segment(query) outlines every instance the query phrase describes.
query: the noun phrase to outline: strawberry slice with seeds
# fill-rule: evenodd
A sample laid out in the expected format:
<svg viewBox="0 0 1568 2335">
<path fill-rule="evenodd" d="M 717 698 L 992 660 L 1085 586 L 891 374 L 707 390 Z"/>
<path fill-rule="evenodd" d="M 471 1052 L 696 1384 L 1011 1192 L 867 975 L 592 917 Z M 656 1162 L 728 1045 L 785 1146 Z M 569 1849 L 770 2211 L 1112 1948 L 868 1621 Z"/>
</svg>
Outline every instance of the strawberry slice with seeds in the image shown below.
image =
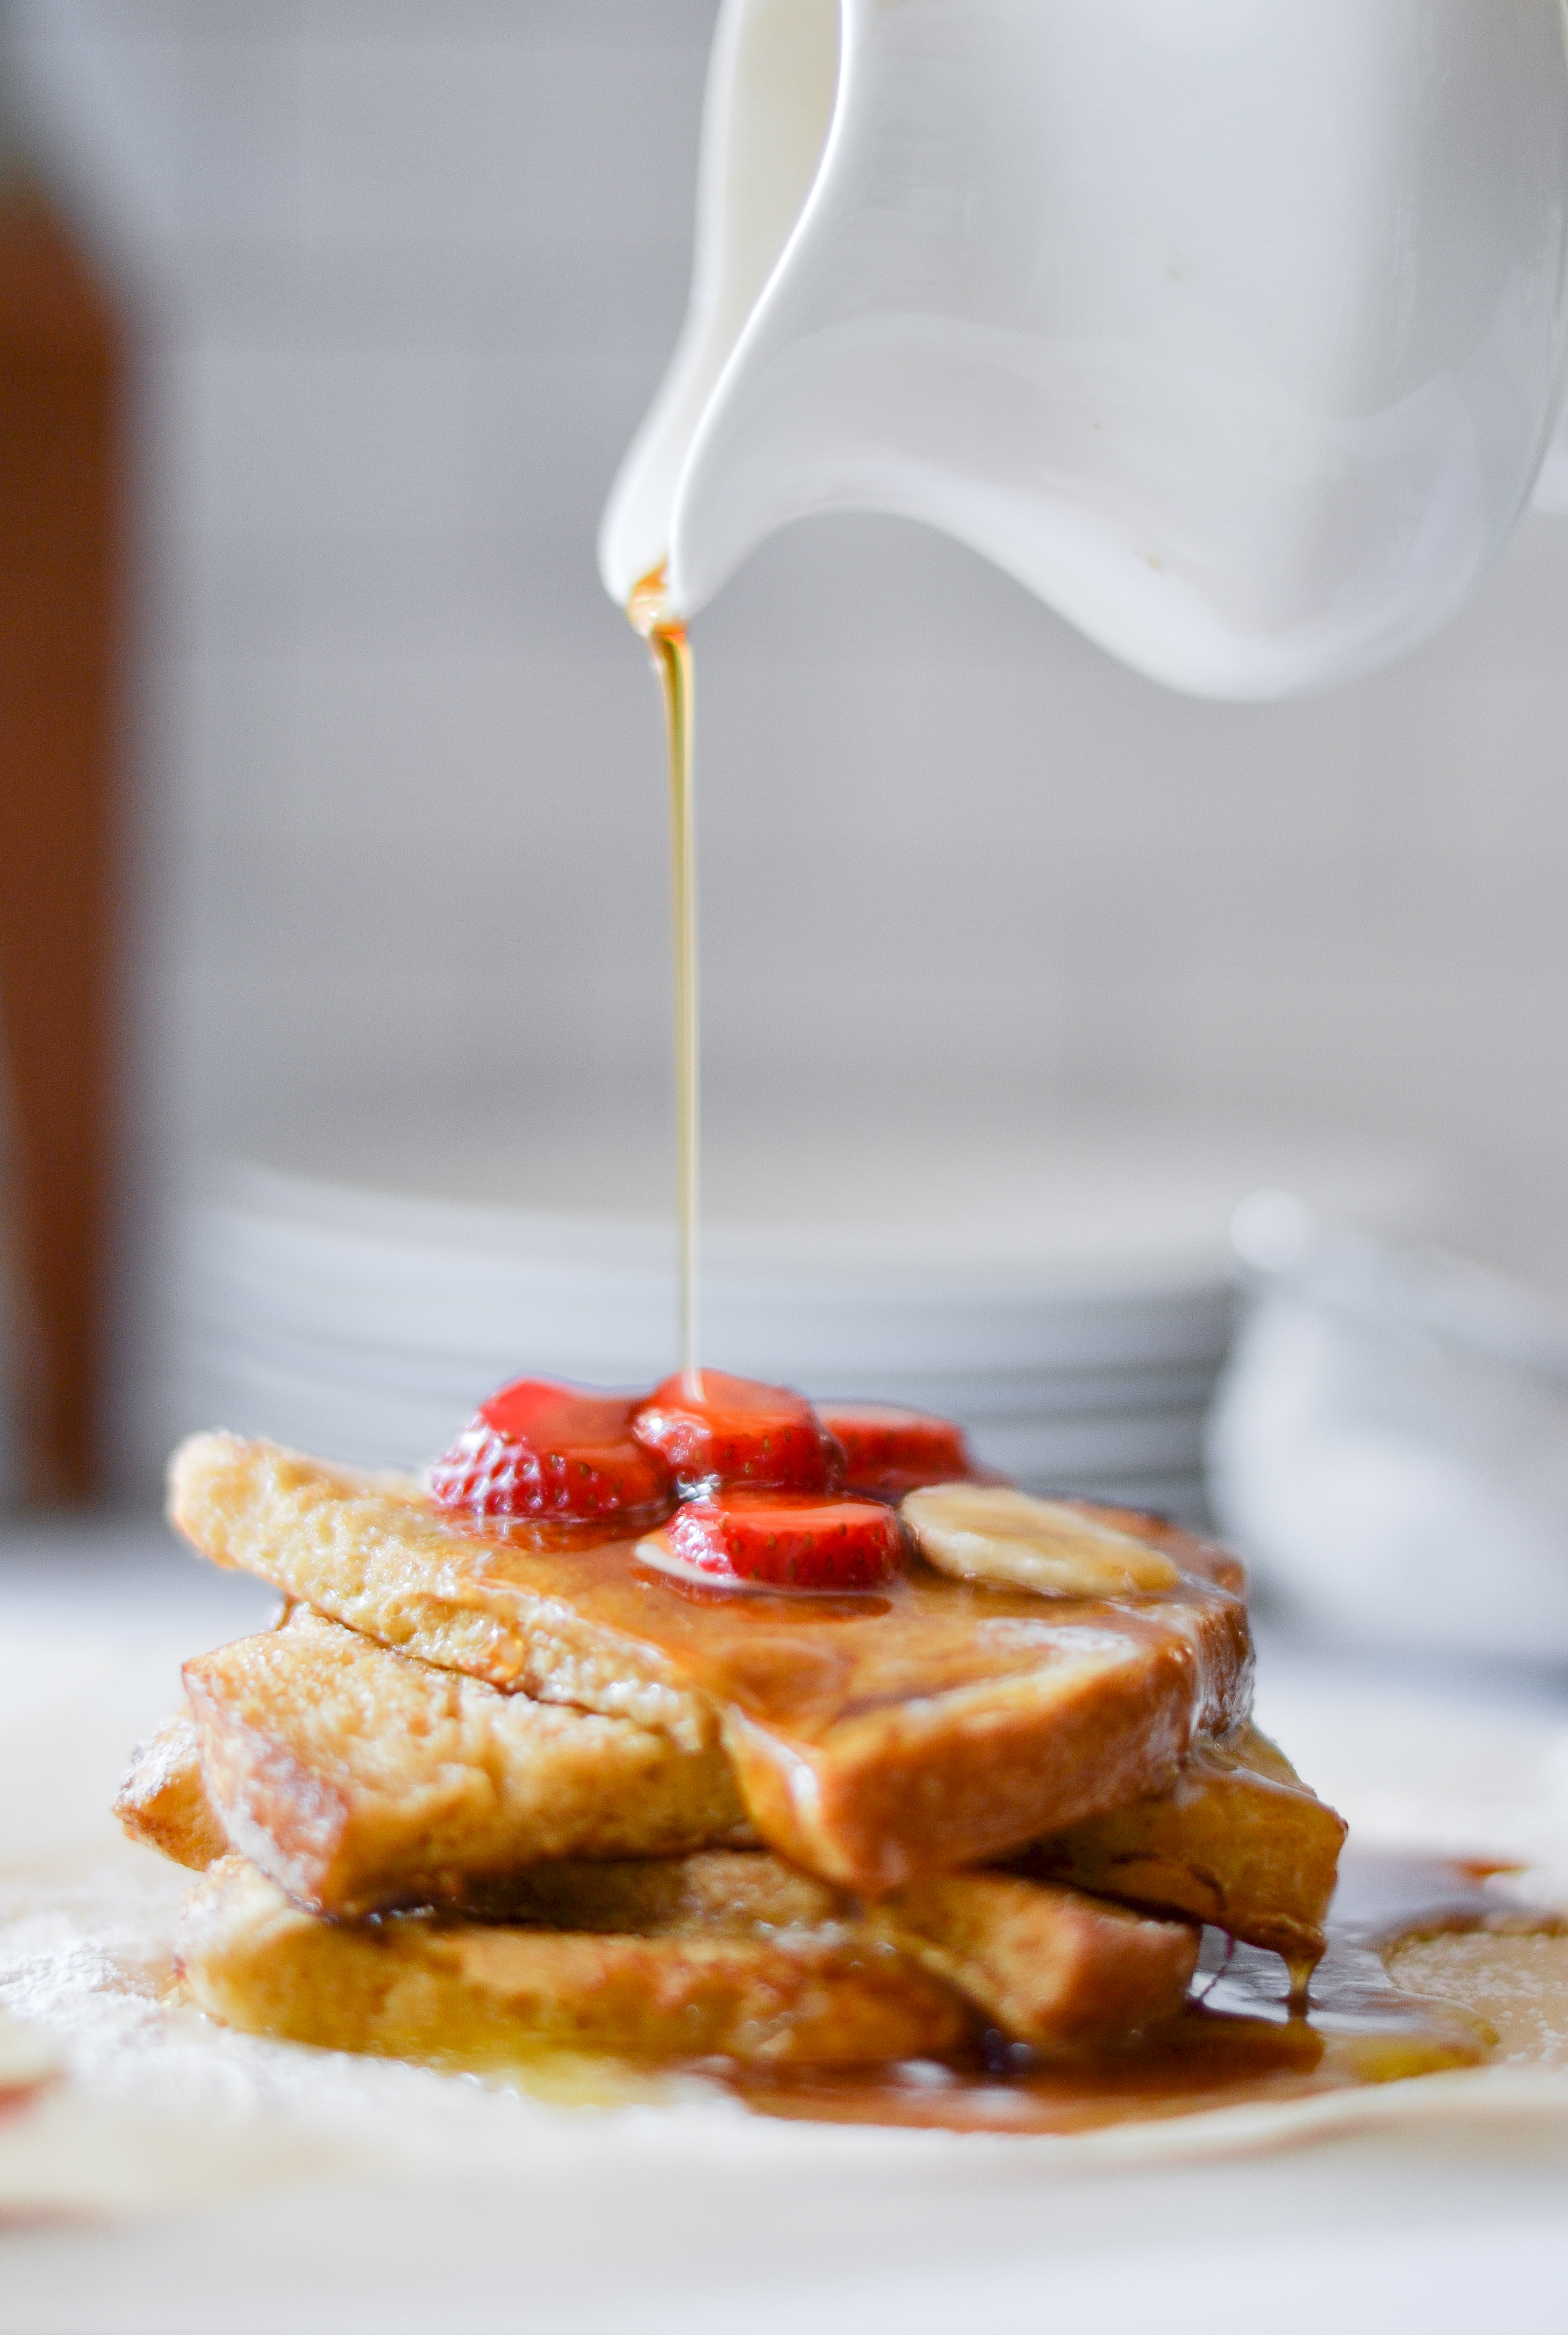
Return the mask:
<svg viewBox="0 0 1568 2335">
<path fill-rule="evenodd" d="M 657 1453 L 633 1437 L 632 1426 L 641 1398 L 602 1393 L 549 1381 L 524 1379 L 511 1383 L 485 1403 L 450 1448 L 432 1465 L 427 1478 L 431 1496 L 441 1504 L 484 1516 L 586 1521 L 601 1519 L 628 1532 L 644 1530 L 668 1516 L 675 1497 L 671 1473 Z"/>
<path fill-rule="evenodd" d="M 962 1428 L 944 1419 L 893 1405 L 845 1401 L 821 1407 L 821 1422 L 845 1452 L 845 1487 L 850 1492 L 895 1503 L 913 1489 L 944 1482 L 972 1479 L 978 1472 Z"/>
<path fill-rule="evenodd" d="M 664 1381 L 637 1413 L 633 1429 L 639 1441 L 663 1458 L 682 1495 L 732 1485 L 773 1489 L 834 1491 L 842 1478 L 842 1455 L 807 1400 L 789 1389 L 709 1370 L 678 1373 Z"/>
<path fill-rule="evenodd" d="M 876 1589 L 893 1577 L 906 1555 L 907 1541 L 897 1515 L 883 1503 L 833 1496 L 738 1489 L 683 1503 L 656 1541 L 638 1544 L 644 1560 L 720 1585 L 727 1582 L 770 1588 L 839 1592 Z"/>
</svg>

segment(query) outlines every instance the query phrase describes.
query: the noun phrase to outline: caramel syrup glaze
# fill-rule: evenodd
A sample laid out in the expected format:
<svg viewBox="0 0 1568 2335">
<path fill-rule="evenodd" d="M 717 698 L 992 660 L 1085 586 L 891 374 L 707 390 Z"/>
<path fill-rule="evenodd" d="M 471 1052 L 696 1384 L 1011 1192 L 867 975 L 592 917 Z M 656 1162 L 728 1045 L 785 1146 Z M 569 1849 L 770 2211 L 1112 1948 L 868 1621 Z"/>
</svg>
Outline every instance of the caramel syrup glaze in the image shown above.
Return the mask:
<svg viewBox="0 0 1568 2335">
<path fill-rule="evenodd" d="M 1170 1592 L 1109 1601 L 1048 1600 L 1031 1591 L 960 1583 L 915 1561 L 876 1594 L 837 1595 L 688 1587 L 639 1562 L 634 1543 L 563 1545 L 560 1532 L 486 1526 L 471 1570 L 487 1603 L 502 1604 L 508 1586 L 571 1611 L 607 1646 L 622 1643 L 631 1670 L 702 1690 L 723 1709 L 726 1740 L 756 1827 L 785 1856 L 869 1895 L 924 1870 L 978 1861 L 1165 1786 L 1195 1734 L 1224 1734 L 1249 1712 L 1252 1658 L 1239 1567 L 1215 1546 L 1146 1516 L 1094 1509 L 1169 1553 L 1182 1574 Z M 548 1634 L 548 1615 L 535 1604 L 529 1632 Z"/>
<path fill-rule="evenodd" d="M 1351 1853 L 1330 1925 L 1330 1948 L 1312 1978 L 1305 2013 L 1291 2010 L 1291 1978 L 1280 1958 L 1205 1930 L 1198 1975 L 1182 2019 L 1107 2064 L 1046 2067 L 1001 2037 L 990 2036 L 968 2059 L 876 2069 L 771 2076 L 757 2069 L 713 2070 L 719 2080 L 755 2112 L 785 2118 L 992 2133 L 1062 2135 L 1221 2108 L 1266 2105 L 1483 2064 L 1495 2039 L 1485 2023 L 1460 2006 L 1400 1992 L 1389 1978 L 1384 1958 L 1408 1938 L 1454 1928 L 1484 1929 L 1499 1919 L 1497 1900 L 1485 1892 L 1485 1867 Z M 1535 1926 L 1560 1929 L 1558 1917 L 1543 1914 Z M 1512 1930 L 1529 1916 L 1505 1916 Z"/>
<path fill-rule="evenodd" d="M 890 1706 L 1031 1673 L 1053 1662 L 1115 1665 L 1130 1652 L 1156 1648 L 1183 1672 L 1195 1729 L 1218 1734 L 1246 1715 L 1252 1678 L 1241 1566 L 1224 1550 L 1157 1518 L 1091 1503 L 1072 1504 L 1168 1554 L 1184 1576 L 1172 1591 L 1108 1601 L 1046 1598 L 1031 1590 L 960 1582 L 912 1558 L 905 1570 L 873 1593 L 834 1594 L 690 1585 L 639 1561 L 634 1542 L 595 1540 L 586 1529 L 487 1521 L 468 1526 L 460 1514 L 442 1514 L 442 1523 L 476 1541 L 470 1572 L 491 1591 L 514 1585 L 531 1598 L 555 1598 L 600 1630 L 664 1659 L 671 1674 L 768 1725 L 808 1740 Z"/>
</svg>

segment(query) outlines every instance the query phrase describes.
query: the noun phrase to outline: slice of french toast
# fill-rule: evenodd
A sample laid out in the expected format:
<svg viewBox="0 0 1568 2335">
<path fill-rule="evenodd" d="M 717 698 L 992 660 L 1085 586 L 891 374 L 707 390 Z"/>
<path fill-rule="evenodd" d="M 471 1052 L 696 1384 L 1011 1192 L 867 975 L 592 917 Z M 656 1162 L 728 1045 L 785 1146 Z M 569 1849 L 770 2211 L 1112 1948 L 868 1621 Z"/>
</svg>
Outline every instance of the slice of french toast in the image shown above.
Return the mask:
<svg viewBox="0 0 1568 2335">
<path fill-rule="evenodd" d="M 876 1594 L 836 1597 L 725 1593 L 685 1586 L 640 1564 L 633 1543 L 574 1541 L 544 1528 L 480 1526 L 431 1504 L 410 1480 L 368 1478 L 230 1435 L 193 1438 L 173 1461 L 170 1511 L 174 1523 L 214 1562 L 243 1568 L 381 1642 L 506 1690 L 633 1720 L 696 1751 L 723 1740 L 755 1829 L 793 1863 L 868 1896 L 905 1884 L 918 1875 L 994 1859 L 1043 1835 L 1165 1788 L 1197 1737 L 1228 1732 L 1248 1715 L 1252 1662 L 1239 1567 L 1212 1545 L 1125 1510 L 1094 1511 L 1168 1555 L 1180 1572 L 1176 1587 L 1158 1594 L 1079 1601 L 954 1580 L 918 1564 Z"/>
<path fill-rule="evenodd" d="M 1303 1784 L 1282 1751 L 1250 1725 L 1225 1740 L 1196 1743 L 1169 1791 L 1092 1818 L 1033 1845 L 1015 1865 L 1031 1875 L 1058 1879 L 1157 1913 L 1180 1913 L 1280 1953 L 1296 1967 L 1314 1965 L 1325 1948 L 1324 1928 L 1347 1828 L 1344 1820 Z"/>
<path fill-rule="evenodd" d="M 192 1887 L 181 1917 L 178 1952 L 186 1985 L 202 2010 L 244 2031 L 343 2049 L 476 2067 L 502 2066 L 554 2049 L 674 2063 L 719 2056 L 762 2065 L 842 2065 L 942 2056 L 961 2048 L 974 2028 L 973 2011 L 955 1991 L 886 1943 L 863 1936 L 796 1930 L 773 1935 L 605 1934 L 442 1923 L 425 1915 L 395 1916 L 374 1925 L 332 1924 L 303 1912 L 245 1859 L 226 1856 Z"/>
<path fill-rule="evenodd" d="M 716 1740 L 697 1750 L 630 1720 L 537 1700 L 393 1652 L 301 1606 L 281 1629 L 237 1642 L 187 1662 L 184 1670 L 208 1798 L 226 1845 L 247 1856 L 304 1907 L 344 1918 L 411 1905 L 485 1902 L 498 1877 L 555 1857 L 657 1857 L 750 1836 L 730 1762 Z"/>
<path fill-rule="evenodd" d="M 582 1613 L 545 1578 L 528 1579 L 528 1558 L 540 1555 L 524 1527 L 482 1530 L 427 1500 L 411 1477 L 353 1470 L 296 1454 L 266 1441 L 216 1433 L 193 1436 L 174 1453 L 169 1470 L 169 1521 L 211 1562 L 268 1580 L 291 1597 L 382 1643 L 509 1691 L 634 1720 L 696 1751 L 718 1740 L 722 1714 L 657 1647 Z"/>
<path fill-rule="evenodd" d="M 1048 2058 L 1090 2057 L 1122 2049 L 1178 2015 L 1196 1964 L 1201 1933 L 1194 1924 L 1149 1918 L 1071 1889 L 995 1873 L 963 1873 L 926 1877 L 888 1898 L 874 1918 L 876 1930 L 982 2009 L 994 2027 Z"/>
<path fill-rule="evenodd" d="M 228 1840 L 208 1793 L 201 1765 L 200 1747 L 195 1720 L 188 1710 L 169 1719 L 136 1749 L 111 1809 L 128 1836 L 189 1868 L 200 1872 L 228 1851 Z"/>
<path fill-rule="evenodd" d="M 507 1894 L 508 1918 L 580 1932 L 634 1932 L 645 1935 L 738 1934 L 829 1928 L 880 1938 L 963 1993 L 990 2025 L 1049 2058 L 1094 2056 L 1177 2015 L 1196 1962 L 1200 1933 L 1189 1923 L 1152 1920 L 1073 1889 L 989 1872 L 932 1876 L 886 1900 L 868 1917 L 851 1896 L 763 1853 L 701 1852 L 682 1858 L 606 1864 L 566 1863 L 517 1875 Z"/>
<path fill-rule="evenodd" d="M 1154 1921 L 1065 1888 L 994 1874 L 946 1875 L 915 1884 L 866 1919 L 841 1894 L 761 1852 L 700 1852 L 684 1858 L 561 1864 L 516 1876 L 508 1923 L 395 1915 L 371 1926 L 324 1923 L 299 1909 L 243 1858 L 218 1861 L 188 1900 L 179 1952 L 197 2001 L 230 2025 L 342 2049 L 464 2059 L 548 2045 L 641 2056 L 848 2063 L 952 2052 L 985 2024 L 1050 2059 L 1086 2059 L 1116 2049 L 1177 2015 L 1196 1962 L 1198 1932 L 1188 1924 Z"/>
</svg>

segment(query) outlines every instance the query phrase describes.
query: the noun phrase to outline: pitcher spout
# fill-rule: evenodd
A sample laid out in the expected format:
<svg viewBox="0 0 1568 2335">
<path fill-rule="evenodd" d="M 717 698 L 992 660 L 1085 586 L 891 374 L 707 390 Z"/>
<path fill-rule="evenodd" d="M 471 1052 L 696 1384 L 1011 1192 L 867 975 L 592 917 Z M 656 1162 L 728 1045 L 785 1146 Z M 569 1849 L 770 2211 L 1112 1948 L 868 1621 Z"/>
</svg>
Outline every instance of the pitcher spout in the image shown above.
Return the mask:
<svg viewBox="0 0 1568 2335">
<path fill-rule="evenodd" d="M 613 493 L 600 545 L 604 577 L 616 598 L 663 559 L 674 608 L 690 615 L 775 528 L 816 511 L 878 511 L 928 522 L 984 554 L 1124 662 L 1173 687 L 1225 698 L 1275 697 L 1352 678 L 1401 654 L 1455 611 L 1509 538 L 1552 439 L 1568 320 L 1568 33 L 1561 0 L 1480 8 L 1466 0 L 939 0 L 725 1 L 710 77 L 692 304 L 680 350 Z"/>
</svg>

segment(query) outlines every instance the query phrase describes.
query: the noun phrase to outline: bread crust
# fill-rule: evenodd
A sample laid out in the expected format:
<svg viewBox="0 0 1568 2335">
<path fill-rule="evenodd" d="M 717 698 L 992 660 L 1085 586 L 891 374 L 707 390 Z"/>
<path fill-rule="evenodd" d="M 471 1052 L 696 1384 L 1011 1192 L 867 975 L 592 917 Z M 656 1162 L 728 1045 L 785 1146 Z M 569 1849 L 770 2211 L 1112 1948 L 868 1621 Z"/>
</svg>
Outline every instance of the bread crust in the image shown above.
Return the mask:
<svg viewBox="0 0 1568 2335">
<path fill-rule="evenodd" d="M 288 1596 L 390 1647 L 493 1685 L 659 1729 L 689 1749 L 703 1749 L 718 1739 L 719 1715 L 711 1699 L 690 1686 L 657 1650 L 586 1620 L 568 1603 L 508 1577 L 508 1558 L 528 1559 L 530 1545 L 491 1536 L 432 1506 L 411 1477 L 347 1469 L 263 1441 L 217 1432 L 192 1437 L 173 1454 L 169 1479 L 169 1520 L 210 1562 L 266 1579 Z"/>
<path fill-rule="evenodd" d="M 1000 2030 L 1049 2059 L 1091 2058 L 1127 2049 L 1146 2033 L 1177 2018 L 1197 1962 L 1200 1932 L 1189 1924 L 1152 1919 L 1070 1889 L 989 1872 L 930 1877 L 891 1897 L 876 1916 L 880 1933 L 976 2003 Z"/>
<path fill-rule="evenodd" d="M 209 1798 L 202 1772 L 199 1739 L 195 1721 L 188 1709 L 167 1720 L 144 1742 L 137 1746 L 111 1807 L 128 1836 L 190 1869 L 200 1872 L 228 1851 L 228 1840 Z"/>
<path fill-rule="evenodd" d="M 1028 1874 L 1061 1880 L 1153 1912 L 1180 1914 L 1282 1954 L 1295 1966 L 1312 1967 L 1324 1952 L 1324 1924 L 1336 1882 L 1339 1855 L 1348 1829 L 1343 1819 L 1304 1785 L 1278 1747 L 1249 1725 L 1224 1742 L 1196 1744 L 1167 1793 L 1096 1817 L 1033 1846 L 1018 1863 Z"/>
<path fill-rule="evenodd" d="M 506 2067 L 548 2050 L 588 2051 L 666 2064 L 721 2056 L 758 2065 L 853 2065 L 949 2053 L 964 2044 L 973 2016 L 961 1997 L 886 1943 L 870 1938 L 799 1933 L 773 1936 L 596 1934 L 441 1923 L 417 1914 L 363 1926 L 328 1924 L 304 1912 L 245 1859 L 225 1857 L 191 1889 L 181 1919 L 178 1952 L 186 1985 L 202 2010 L 241 2030 L 325 2047 L 471 2067 Z"/>
<path fill-rule="evenodd" d="M 223 1837 L 307 1909 L 343 1919 L 431 1903 L 485 1904 L 517 1869 L 560 1857 L 659 1857 L 750 1836 L 731 1766 L 717 1743 L 697 1751 L 632 1720 L 534 1700 L 392 1652 L 307 1609 L 298 1607 L 284 1627 L 192 1659 L 184 1669 L 208 1797 Z"/>
</svg>

